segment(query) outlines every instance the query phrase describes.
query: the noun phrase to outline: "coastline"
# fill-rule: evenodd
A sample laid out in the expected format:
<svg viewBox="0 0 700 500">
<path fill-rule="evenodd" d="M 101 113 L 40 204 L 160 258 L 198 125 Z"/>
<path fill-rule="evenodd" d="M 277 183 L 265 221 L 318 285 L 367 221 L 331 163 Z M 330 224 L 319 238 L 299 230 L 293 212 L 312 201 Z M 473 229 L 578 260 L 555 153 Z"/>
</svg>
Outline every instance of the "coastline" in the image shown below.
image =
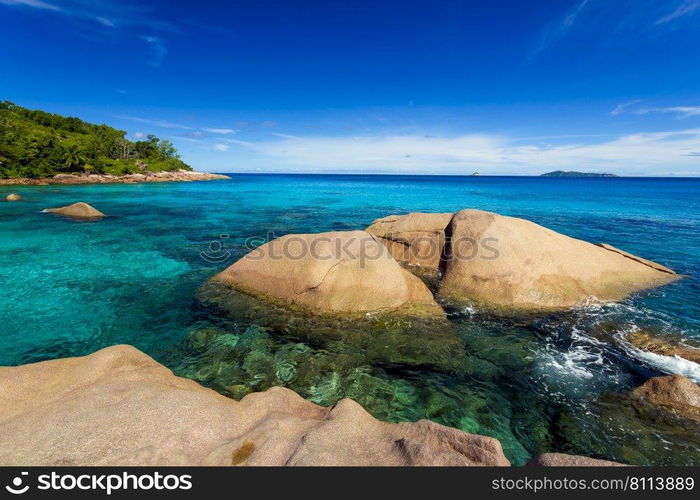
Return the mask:
<svg viewBox="0 0 700 500">
<path fill-rule="evenodd" d="M 87 175 L 65 174 L 59 174 L 51 178 L 37 179 L 24 178 L 4 179 L 0 179 L 0 185 L 70 185 L 93 184 L 108 184 L 117 183 L 128 184 L 150 182 L 186 182 L 231 179 L 226 175 L 183 170 L 177 170 L 175 171 L 149 172 L 145 174 L 130 174 L 122 176 L 115 176 L 108 174 L 93 174 Z"/>
</svg>

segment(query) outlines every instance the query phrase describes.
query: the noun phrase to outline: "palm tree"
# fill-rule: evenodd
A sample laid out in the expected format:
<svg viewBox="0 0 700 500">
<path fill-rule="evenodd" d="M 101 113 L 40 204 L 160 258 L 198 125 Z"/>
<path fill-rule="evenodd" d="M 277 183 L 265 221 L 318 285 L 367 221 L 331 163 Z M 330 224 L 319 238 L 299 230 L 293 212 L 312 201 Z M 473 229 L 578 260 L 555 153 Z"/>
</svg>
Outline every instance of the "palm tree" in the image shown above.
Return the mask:
<svg viewBox="0 0 700 500">
<path fill-rule="evenodd" d="M 76 170 L 80 167 L 86 163 L 86 159 L 81 153 L 76 145 L 71 145 L 66 151 L 63 158 L 66 170 L 71 171 Z"/>
</svg>

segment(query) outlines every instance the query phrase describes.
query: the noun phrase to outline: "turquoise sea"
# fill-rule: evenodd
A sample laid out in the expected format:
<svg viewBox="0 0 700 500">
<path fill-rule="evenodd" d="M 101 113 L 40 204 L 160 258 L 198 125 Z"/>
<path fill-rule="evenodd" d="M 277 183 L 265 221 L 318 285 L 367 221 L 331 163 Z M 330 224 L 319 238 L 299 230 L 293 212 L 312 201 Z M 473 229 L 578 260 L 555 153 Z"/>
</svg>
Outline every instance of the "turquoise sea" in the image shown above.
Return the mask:
<svg viewBox="0 0 700 500">
<path fill-rule="evenodd" d="M 84 354 L 118 343 L 132 344 L 177 372 L 233 397 L 283 384 L 316 402 L 328 405 L 343 397 L 353 397 L 378 418 L 394 421 L 427 418 L 468 431 L 498 437 L 511 461 L 520 465 L 540 451 L 560 451 L 641 464 L 700 464 L 700 430 L 634 405 L 625 394 L 652 376 L 676 372 L 700 381 L 700 364 L 636 350 L 625 339 L 630 332 L 648 331 L 690 343 L 700 340 L 700 179 L 490 177 L 231 174 L 231 181 L 121 185 L 0 187 L 2 198 L 11 191 L 21 194 L 27 201 L 0 204 L 0 365 L 13 365 Z M 283 234 L 364 228 L 380 216 L 411 211 L 452 211 L 472 207 L 525 218 L 566 234 L 593 242 L 605 242 L 673 268 L 687 279 L 610 306 L 591 306 L 551 316 L 516 320 L 489 316 L 471 308 L 452 309 L 448 330 L 434 333 L 428 325 L 372 321 L 362 324 L 330 324 L 286 316 L 286 312 L 241 301 L 240 310 L 228 314 L 198 300 L 198 289 L 207 279 L 243 255 L 249 242 Z M 42 208 L 86 201 L 110 216 L 98 222 L 78 222 L 42 212 Z"/>
</svg>

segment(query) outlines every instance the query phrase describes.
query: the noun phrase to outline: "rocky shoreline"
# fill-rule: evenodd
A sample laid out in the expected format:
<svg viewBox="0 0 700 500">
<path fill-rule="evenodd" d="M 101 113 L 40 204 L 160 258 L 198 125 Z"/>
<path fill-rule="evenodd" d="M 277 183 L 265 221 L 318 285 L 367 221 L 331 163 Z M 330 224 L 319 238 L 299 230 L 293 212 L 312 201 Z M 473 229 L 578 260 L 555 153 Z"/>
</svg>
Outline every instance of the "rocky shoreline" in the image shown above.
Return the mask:
<svg viewBox="0 0 700 500">
<path fill-rule="evenodd" d="M 16 179 L 0 179 L 0 185 L 71 185 L 94 184 L 106 184 L 119 183 L 128 184 L 150 182 L 184 182 L 218 180 L 226 180 L 231 178 L 225 175 L 183 170 L 177 170 L 175 171 L 149 172 L 141 174 L 138 173 L 121 176 L 115 176 L 107 174 L 91 174 L 87 175 L 69 174 L 59 174 L 53 177 L 44 179 L 14 178 Z"/>
</svg>

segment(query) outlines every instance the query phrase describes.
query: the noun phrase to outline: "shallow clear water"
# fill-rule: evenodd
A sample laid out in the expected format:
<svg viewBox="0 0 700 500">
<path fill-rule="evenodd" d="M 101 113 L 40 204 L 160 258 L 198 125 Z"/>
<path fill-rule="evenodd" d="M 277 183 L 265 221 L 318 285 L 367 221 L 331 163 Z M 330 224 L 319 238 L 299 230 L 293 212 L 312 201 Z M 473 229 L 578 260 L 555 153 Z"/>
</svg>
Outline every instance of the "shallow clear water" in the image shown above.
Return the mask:
<svg viewBox="0 0 700 500">
<path fill-rule="evenodd" d="M 625 341 L 626 334 L 640 329 L 700 341 L 700 179 L 586 179 L 465 177 L 234 175 L 231 181 L 125 185 L 3 187 L 1 195 L 18 191 L 28 201 L 0 204 L 0 279 L 3 284 L 0 305 L 0 365 L 11 365 L 87 353 L 117 343 L 131 343 L 178 372 L 234 397 L 275 385 L 287 385 L 317 403 L 331 404 L 342 397 L 354 397 L 377 417 L 393 421 L 425 418 L 500 438 L 511 461 L 522 463 L 537 452 L 556 450 L 644 464 L 700 464 L 700 433 L 682 424 L 633 406 L 624 394 L 654 374 L 681 373 L 700 381 L 700 365 L 636 350 Z M 463 208 L 478 208 L 529 219 L 566 234 L 594 242 L 603 241 L 661 263 L 687 276 L 684 280 L 615 305 L 583 308 L 569 313 L 516 321 L 490 317 L 468 308 L 451 312 L 448 326 L 369 319 L 364 323 L 334 323 L 291 317 L 288 313 L 235 297 L 237 310 L 225 312 L 197 299 L 198 289 L 208 278 L 246 253 L 246 240 L 290 233 L 364 228 L 375 218 L 408 211 L 451 211 Z M 84 200 L 111 216 L 97 222 L 79 222 L 40 212 L 44 208 L 68 204 Z"/>
</svg>

